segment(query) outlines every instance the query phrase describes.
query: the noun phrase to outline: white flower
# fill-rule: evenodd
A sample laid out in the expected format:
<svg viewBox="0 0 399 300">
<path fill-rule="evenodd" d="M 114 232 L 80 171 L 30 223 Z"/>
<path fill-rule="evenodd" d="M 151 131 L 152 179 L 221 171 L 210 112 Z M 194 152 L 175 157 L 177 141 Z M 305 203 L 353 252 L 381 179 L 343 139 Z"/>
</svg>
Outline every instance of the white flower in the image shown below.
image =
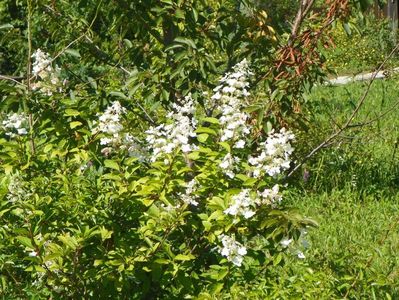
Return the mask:
<svg viewBox="0 0 399 300">
<path fill-rule="evenodd" d="M 259 205 L 263 204 L 270 205 L 276 205 L 276 204 L 281 202 L 282 197 L 280 193 L 279 195 L 279 185 L 277 184 L 273 186 L 272 189 L 266 189 L 262 192 L 258 192 L 259 198 Z"/>
<path fill-rule="evenodd" d="M 221 255 L 226 257 L 228 261 L 232 262 L 233 264 L 237 266 L 241 266 L 243 261 L 243 256 L 247 255 L 247 251 L 246 249 L 243 245 L 236 241 L 234 237 L 231 237 L 223 234 L 219 236 L 219 240 L 221 240 L 223 247 L 219 248 L 219 252 Z"/>
<path fill-rule="evenodd" d="M 285 238 L 281 240 L 280 243 L 284 248 L 288 247 L 292 242 L 293 240 L 291 239 Z"/>
<path fill-rule="evenodd" d="M 196 201 L 198 197 L 195 195 L 194 194 L 198 186 L 198 184 L 195 179 L 192 179 L 191 181 L 187 183 L 185 192 L 184 194 L 180 193 L 178 195 L 183 202 L 195 206 L 199 205 L 198 204 L 198 202 Z"/>
<path fill-rule="evenodd" d="M 235 163 L 237 163 L 241 160 L 237 157 L 233 157 L 230 153 L 227 153 L 220 163 L 219 166 L 222 170 L 224 174 L 231 178 L 234 178 L 235 176 L 234 169 L 235 171 Z"/>
<path fill-rule="evenodd" d="M 144 161 L 146 158 L 145 152 L 141 145 L 139 144 L 131 134 L 124 132 L 124 127 L 121 122 L 122 120 L 122 116 L 126 113 L 126 109 L 121 105 L 119 101 L 115 101 L 111 105 L 107 107 L 104 113 L 98 115 L 99 119 L 95 127 L 92 132 L 95 134 L 98 133 L 102 133 L 106 136 L 100 139 L 100 144 L 107 147 L 103 148 L 101 152 L 106 156 L 110 154 L 112 151 L 117 149 L 122 150 L 127 150 L 130 156 L 137 157 L 140 161 Z"/>
<path fill-rule="evenodd" d="M 147 135 L 146 140 L 152 152 L 151 161 L 155 161 L 164 154 L 171 153 L 177 149 L 180 148 L 182 152 L 187 153 L 196 150 L 197 146 L 191 143 L 191 139 L 196 136 L 195 132 L 197 125 L 197 121 L 193 115 L 195 111 L 194 101 L 189 94 L 181 101 L 181 105 L 174 103 L 172 106 L 175 111 L 168 114 L 167 116 L 172 122 L 168 124 L 162 124 L 156 127 L 150 127 L 146 132 Z"/>
<path fill-rule="evenodd" d="M 249 164 L 253 166 L 252 176 L 258 178 L 266 173 L 270 176 L 276 176 L 282 172 L 290 167 L 290 157 L 294 149 L 293 148 L 290 143 L 290 141 L 294 140 L 294 135 L 289 131 L 284 128 L 282 128 L 279 133 L 270 132 L 265 142 L 259 144 L 258 151 L 260 152 L 258 156 L 255 157 L 251 156 L 248 159 Z"/>
<path fill-rule="evenodd" d="M 244 148 L 245 146 L 245 141 L 243 140 L 239 140 L 235 143 L 234 147 L 240 149 Z"/>
<path fill-rule="evenodd" d="M 60 77 L 60 68 L 56 65 L 54 69 L 52 65 L 52 60 L 48 54 L 44 52 L 40 49 L 38 49 L 33 53 L 32 57 L 34 60 L 32 67 L 32 73 L 39 81 L 32 84 L 32 90 L 39 90 L 43 93 L 50 96 L 57 91 L 62 91 Z"/>
<path fill-rule="evenodd" d="M 246 98 L 249 94 L 246 88 L 249 86 L 248 77 L 253 74 L 249 71 L 248 63 L 245 59 L 234 66 L 232 72 L 227 73 L 220 81 L 220 85 L 214 89 L 215 94 L 210 99 L 216 102 L 216 108 L 221 115 L 219 118 L 219 122 L 222 126 L 221 137 L 221 141 L 237 141 L 233 146 L 235 148 L 243 148 L 245 144 L 243 138 L 250 133 L 251 126 L 247 122 L 249 116 L 246 112 L 242 112 L 241 109 L 244 104 Z"/>
<path fill-rule="evenodd" d="M 35 251 L 30 251 L 32 252 L 29 252 L 28 256 L 29 254 L 29 257 L 35 257 L 39 254 Z"/>
<path fill-rule="evenodd" d="M 234 216 L 241 215 L 245 218 L 247 219 L 252 217 L 255 213 L 256 212 L 252 209 L 255 204 L 255 201 L 251 198 L 250 191 L 249 189 L 243 189 L 239 194 L 232 196 L 231 201 L 231 205 L 225 210 L 224 211 L 225 214 L 229 214 Z"/>
<path fill-rule="evenodd" d="M 301 251 L 297 251 L 297 257 L 300 259 L 305 259 L 306 258 L 303 252 Z"/>
<path fill-rule="evenodd" d="M 13 138 L 19 135 L 25 135 L 29 132 L 27 131 L 28 123 L 28 118 L 24 114 L 12 113 L 12 114 L 8 115 L 6 119 L 2 121 L 2 127 L 5 132 L 6 135 L 11 137 L 12 138 Z"/>
</svg>

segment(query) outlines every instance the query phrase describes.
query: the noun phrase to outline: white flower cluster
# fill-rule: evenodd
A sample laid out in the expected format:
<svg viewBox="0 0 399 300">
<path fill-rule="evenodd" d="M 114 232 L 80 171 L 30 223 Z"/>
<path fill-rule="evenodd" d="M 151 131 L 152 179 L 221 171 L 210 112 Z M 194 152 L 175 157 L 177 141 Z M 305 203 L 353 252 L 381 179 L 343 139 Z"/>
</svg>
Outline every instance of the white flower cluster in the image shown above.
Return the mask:
<svg viewBox="0 0 399 300">
<path fill-rule="evenodd" d="M 27 183 L 23 180 L 19 174 L 14 174 L 10 176 L 10 180 L 8 186 L 8 192 L 6 198 L 10 203 L 14 203 L 18 201 L 22 201 L 27 199 L 32 196 L 32 192 Z"/>
<path fill-rule="evenodd" d="M 54 92 L 61 91 L 60 74 L 60 68 L 56 65 L 54 69 L 52 65 L 52 60 L 48 53 L 43 52 L 41 49 L 37 49 L 32 56 L 34 59 L 32 70 L 32 74 L 41 80 L 36 82 L 32 86 L 32 90 L 39 90 L 46 95 L 51 96 Z"/>
<path fill-rule="evenodd" d="M 234 216 L 241 215 L 245 217 L 247 219 L 251 217 L 255 214 L 255 212 L 252 208 L 254 207 L 255 202 L 252 198 L 250 194 L 250 190 L 248 189 L 243 189 L 239 194 L 232 196 L 231 200 L 231 204 L 225 211 L 224 209 L 224 213 L 229 214 Z"/>
<path fill-rule="evenodd" d="M 250 116 L 241 110 L 245 97 L 250 95 L 247 88 L 249 86 L 248 77 L 253 74 L 249 71 L 248 61 L 245 59 L 233 67 L 233 71 L 225 75 L 220 81 L 220 85 L 214 89 L 215 94 L 210 98 L 216 102 L 216 108 L 221 114 L 219 121 L 222 126 L 221 141 L 230 141 L 234 142 L 233 148 L 244 148 L 245 144 L 245 136 L 250 133 L 250 126 L 246 123 Z"/>
<path fill-rule="evenodd" d="M 190 152 L 198 148 L 190 142 L 190 138 L 197 136 L 196 135 L 195 130 L 197 126 L 197 121 L 193 115 L 195 112 L 195 106 L 194 101 L 189 94 L 181 101 L 181 105 L 173 104 L 173 109 L 176 111 L 168 113 L 167 118 L 173 121 L 168 124 L 162 124 L 156 127 L 150 127 L 146 132 L 147 135 L 146 140 L 150 149 L 152 149 L 152 154 L 151 161 L 154 162 L 162 155 L 171 153 L 179 148 L 185 153 Z"/>
<path fill-rule="evenodd" d="M 239 193 L 231 197 L 231 201 L 230 205 L 223 213 L 235 216 L 241 215 L 248 219 L 252 217 L 256 213 L 254 209 L 258 206 L 265 205 L 269 205 L 274 206 L 281 201 L 282 197 L 279 193 L 279 185 L 275 184 L 272 189 L 266 189 L 262 192 L 257 191 L 257 197 L 251 196 L 249 189 L 244 189 Z"/>
<path fill-rule="evenodd" d="M 198 184 L 195 179 L 193 179 L 187 183 L 186 189 L 184 194 L 180 193 L 178 194 L 181 200 L 185 203 L 190 204 L 196 206 L 198 205 L 197 199 L 198 197 L 192 194 L 195 192 L 198 185 Z"/>
<path fill-rule="evenodd" d="M 236 168 L 235 164 L 239 163 L 240 161 L 241 160 L 237 157 L 234 157 L 230 154 L 232 153 L 227 153 L 220 163 L 219 166 L 223 171 L 223 173 L 227 175 L 228 177 L 233 178 L 235 177 L 235 173 L 234 172 Z"/>
<path fill-rule="evenodd" d="M 281 194 L 279 192 L 279 185 L 277 184 L 273 186 L 272 189 L 266 189 L 262 192 L 259 192 L 258 190 L 258 194 L 259 198 L 257 200 L 257 204 L 260 205 L 269 205 L 274 206 L 279 203 L 281 202 L 282 198 Z"/>
<path fill-rule="evenodd" d="M 12 138 L 13 138 L 19 135 L 25 135 L 29 132 L 27 132 L 28 124 L 28 118 L 23 114 L 14 113 L 12 114 L 7 116 L 7 117 L 2 123 L 2 127 L 5 132 L 6 135 L 11 137 Z"/>
<path fill-rule="evenodd" d="M 259 155 L 255 157 L 250 156 L 248 160 L 249 164 L 253 166 L 252 176 L 258 178 L 266 173 L 270 176 L 276 176 L 283 171 L 288 169 L 290 165 L 290 156 L 294 150 L 290 143 L 290 141 L 294 140 L 294 135 L 289 131 L 284 128 L 282 128 L 279 133 L 275 133 L 274 131 L 270 132 L 265 142 L 259 144 L 258 151 L 260 151 Z"/>
<path fill-rule="evenodd" d="M 133 136 L 128 133 L 123 133 L 124 127 L 121 122 L 122 120 L 122 115 L 126 114 L 126 110 L 118 101 L 114 101 L 112 105 L 106 108 L 105 112 L 99 115 L 99 121 L 94 123 L 96 126 L 93 130 L 93 134 L 99 133 L 103 133 L 106 135 L 100 139 L 100 144 L 105 146 L 102 150 L 103 155 L 107 155 L 115 149 L 127 150 L 130 156 L 138 157 L 139 159 L 144 160 L 143 152 L 140 145 L 136 142 Z"/>
<path fill-rule="evenodd" d="M 243 245 L 236 241 L 234 237 L 231 237 L 223 234 L 219 236 L 219 240 L 221 240 L 223 247 L 219 248 L 219 252 L 221 255 L 226 257 L 228 261 L 232 262 L 233 264 L 240 267 L 243 261 L 243 257 L 247 254 L 246 246 L 245 248 Z"/>
</svg>

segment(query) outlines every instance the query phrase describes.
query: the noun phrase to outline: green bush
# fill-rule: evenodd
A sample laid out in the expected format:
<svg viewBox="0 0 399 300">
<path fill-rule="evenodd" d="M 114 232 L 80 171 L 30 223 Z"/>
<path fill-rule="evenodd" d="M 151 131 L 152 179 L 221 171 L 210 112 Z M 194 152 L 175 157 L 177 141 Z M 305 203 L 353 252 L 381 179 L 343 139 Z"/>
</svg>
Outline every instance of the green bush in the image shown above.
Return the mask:
<svg viewBox="0 0 399 300">
<path fill-rule="evenodd" d="M 36 50 L 33 56 L 33 76 L 31 98 L 24 100 L 32 113 L 3 111 L 1 150 L 2 168 L 1 231 L 2 293 L 14 297 L 27 295 L 19 288 L 27 285 L 30 293 L 36 292 L 38 296 L 66 297 L 139 298 L 191 298 L 205 291 L 216 294 L 234 282 L 251 279 L 264 272 L 264 261 L 281 261 L 281 238 L 297 237 L 302 227 L 313 222 L 278 206 L 282 196 L 277 183 L 283 171 L 290 167 L 293 134 L 283 128 L 279 132 L 269 131 L 266 137 L 254 135 L 261 129 L 250 122 L 250 115 L 245 111 L 249 98 L 249 81 L 252 74 L 245 59 L 221 79 L 212 96 L 203 96 L 204 109 L 190 94 L 173 104 L 169 111 L 158 110 L 157 124 L 148 125 L 132 110 L 128 110 L 116 100 L 100 112 L 76 89 L 69 96 L 63 93 L 61 71 L 44 51 Z M 113 93 L 123 101 L 127 100 L 123 94 Z"/>
<path fill-rule="evenodd" d="M 369 14 L 361 24 L 345 24 L 345 27 L 338 23 L 332 33 L 332 40 L 335 45 L 330 48 L 325 52 L 326 58 L 326 65 L 340 73 L 355 73 L 365 71 L 370 71 L 378 67 L 384 60 L 394 47 L 393 33 L 390 25 L 387 20 L 377 19 Z M 387 65 L 393 65 L 392 59 Z"/>
</svg>

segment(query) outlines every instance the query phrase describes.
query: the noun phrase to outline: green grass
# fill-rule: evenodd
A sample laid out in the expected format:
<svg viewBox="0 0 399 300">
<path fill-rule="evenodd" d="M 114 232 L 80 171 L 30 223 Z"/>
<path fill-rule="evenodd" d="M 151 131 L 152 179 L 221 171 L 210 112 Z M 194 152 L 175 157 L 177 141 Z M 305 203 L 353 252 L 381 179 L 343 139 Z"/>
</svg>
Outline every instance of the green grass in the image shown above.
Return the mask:
<svg viewBox="0 0 399 300">
<path fill-rule="evenodd" d="M 305 167 L 310 173 L 310 181 L 303 182 L 296 192 L 292 193 L 286 197 L 286 204 L 296 207 L 305 215 L 318 221 L 320 228 L 309 230 L 307 237 L 311 246 L 306 252 L 306 260 L 300 260 L 294 257 L 289 258 L 289 262 L 279 272 L 279 278 L 271 283 L 281 289 L 273 298 L 288 299 L 342 299 L 347 295 L 349 299 L 399 299 L 399 196 L 398 192 L 399 176 L 397 143 L 399 136 L 398 107 L 374 122 L 362 127 L 355 127 L 342 135 L 328 148 L 317 154 Z M 307 98 L 314 114 L 308 117 L 314 129 L 309 133 L 312 143 L 316 144 L 341 126 L 351 113 L 366 88 L 367 82 L 357 82 L 345 86 L 331 87 L 319 87 Z M 374 82 L 369 94 L 354 123 L 360 123 L 376 118 L 390 109 L 399 98 L 398 77 Z"/>
</svg>

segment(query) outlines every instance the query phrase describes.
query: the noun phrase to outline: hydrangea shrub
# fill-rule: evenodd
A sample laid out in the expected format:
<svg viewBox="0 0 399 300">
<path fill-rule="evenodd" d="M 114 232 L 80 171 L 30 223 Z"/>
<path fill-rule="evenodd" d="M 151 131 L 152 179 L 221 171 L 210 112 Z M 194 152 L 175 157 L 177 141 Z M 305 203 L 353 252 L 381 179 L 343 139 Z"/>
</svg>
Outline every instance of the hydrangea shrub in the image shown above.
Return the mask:
<svg viewBox="0 0 399 300">
<path fill-rule="evenodd" d="M 292 159 L 295 135 L 286 128 L 264 131 L 247 109 L 251 101 L 251 71 L 245 58 L 224 75 L 212 93 L 202 91 L 202 101 L 188 94 L 171 105 L 168 111 L 160 111 L 152 123 L 146 123 L 129 107 L 129 100 L 124 98 L 112 101 L 101 112 L 94 109 L 78 110 L 75 93 L 66 94 L 60 86 L 61 73 L 46 53 L 37 49 L 32 73 L 36 76 L 32 95 L 40 99 L 52 99 L 51 106 L 26 112 L 10 112 L 3 116 L 1 146 L 3 167 L 0 214 L 0 237 L 8 242 L 1 244 L 2 270 L 14 275 L 16 283 L 25 282 L 39 294 L 55 297 L 109 297 L 188 299 L 217 293 L 233 284 L 256 277 L 272 265 L 280 263 L 287 240 L 298 236 L 300 229 L 311 222 L 280 207 L 283 196 L 280 182 Z"/>
</svg>

